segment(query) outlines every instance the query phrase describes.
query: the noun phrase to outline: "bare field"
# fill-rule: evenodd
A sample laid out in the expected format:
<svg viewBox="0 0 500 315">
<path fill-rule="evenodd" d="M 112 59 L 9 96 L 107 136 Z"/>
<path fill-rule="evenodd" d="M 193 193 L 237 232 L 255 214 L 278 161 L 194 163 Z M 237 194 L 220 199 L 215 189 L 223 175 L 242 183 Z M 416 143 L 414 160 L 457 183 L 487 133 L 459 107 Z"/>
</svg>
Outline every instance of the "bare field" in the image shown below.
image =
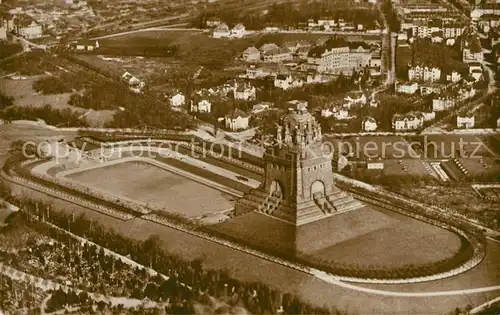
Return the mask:
<svg viewBox="0 0 500 315">
<path fill-rule="evenodd" d="M 156 209 L 178 213 L 188 217 L 197 217 L 201 215 L 231 209 L 234 205 L 233 198 L 227 194 L 184 177 L 143 162 L 125 162 L 113 165 L 68 175 L 70 179 L 80 183 L 114 193 L 118 196 L 122 196 L 143 202 Z"/>
<path fill-rule="evenodd" d="M 458 252 L 461 244 L 459 237 L 451 232 L 397 213 L 373 207 L 372 211 L 381 212 L 392 219 L 389 223 L 369 232 L 336 244 L 326 249 L 318 251 L 313 255 L 324 259 L 352 264 L 367 265 L 373 264 L 383 267 L 400 267 L 411 264 L 417 265 L 435 262 L 449 257 Z"/>
</svg>

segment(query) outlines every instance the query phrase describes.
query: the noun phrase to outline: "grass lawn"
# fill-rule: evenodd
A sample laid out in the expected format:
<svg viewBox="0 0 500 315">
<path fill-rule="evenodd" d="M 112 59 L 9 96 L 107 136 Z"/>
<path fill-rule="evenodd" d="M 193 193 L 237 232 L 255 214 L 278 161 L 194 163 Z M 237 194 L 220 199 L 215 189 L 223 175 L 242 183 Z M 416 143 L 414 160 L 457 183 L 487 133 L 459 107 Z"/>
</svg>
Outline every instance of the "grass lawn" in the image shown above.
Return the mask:
<svg viewBox="0 0 500 315">
<path fill-rule="evenodd" d="M 498 153 L 498 143 L 493 135 L 478 136 L 465 134 L 461 135 L 423 135 L 408 137 L 408 141 L 412 142 L 413 141 L 421 143 L 422 148 L 427 147 L 428 155 L 427 153 L 428 158 L 434 158 L 439 159 L 441 158 L 460 157 L 460 148 L 463 148 L 463 157 L 491 157 Z"/>
<path fill-rule="evenodd" d="M 427 170 L 422 162 L 418 159 L 405 159 L 401 161 L 401 165 L 398 160 L 384 160 L 384 166 L 383 175 L 388 176 L 392 176 L 396 175 L 401 176 L 410 175 L 427 176 L 431 176 Z"/>
<path fill-rule="evenodd" d="M 147 163 L 139 162 L 125 162 L 113 165 L 68 175 L 72 180 L 122 196 L 146 203 L 153 208 L 181 214 L 187 217 L 197 217 L 203 214 L 226 210 L 234 206 L 233 198 L 227 194 L 184 177 Z"/>
<path fill-rule="evenodd" d="M 460 163 L 467 169 L 470 175 L 481 179 L 482 177 L 486 181 L 492 181 L 486 178 L 494 178 L 495 181 L 500 181 L 500 162 L 496 159 L 489 157 L 479 158 L 475 158 L 459 158 Z"/>
<path fill-rule="evenodd" d="M 124 35 L 100 40 L 101 46 L 105 47 L 150 46 L 167 47 L 171 45 L 177 45 L 179 50 L 177 56 L 173 59 L 184 61 L 188 65 L 202 65 L 211 68 L 215 68 L 219 66 L 228 66 L 241 53 L 250 46 L 259 46 L 264 43 L 269 42 L 273 42 L 279 44 L 283 42 L 295 40 L 307 40 L 314 43 L 317 39 L 330 36 L 327 34 L 310 34 L 306 33 L 302 34 L 257 34 L 253 36 L 249 36 L 239 39 L 212 39 L 208 33 L 202 33 L 191 31 L 149 31 Z M 377 40 L 381 37 L 371 35 L 362 37 L 362 38 Z"/>
<path fill-rule="evenodd" d="M 385 223 L 367 230 L 363 233 L 324 249 L 313 254 L 324 259 L 352 264 L 367 265 L 374 265 L 390 267 L 400 267 L 411 264 L 417 265 L 434 262 L 450 257 L 458 251 L 461 245 L 459 237 L 451 232 L 397 213 L 373 207 L 370 211 L 380 212 L 391 219 L 384 220 Z M 365 223 L 372 225 L 368 217 Z"/>
<path fill-rule="evenodd" d="M 409 144 L 401 136 L 383 136 L 379 137 L 375 136 L 351 137 L 342 139 L 336 139 L 325 136 L 326 140 L 334 145 L 335 150 L 339 151 L 339 146 L 341 151 L 345 152 L 350 150 L 355 153 L 354 159 L 366 160 L 370 158 L 374 159 L 381 158 L 384 160 L 389 159 L 405 159 L 412 157 L 412 150 Z"/>
</svg>

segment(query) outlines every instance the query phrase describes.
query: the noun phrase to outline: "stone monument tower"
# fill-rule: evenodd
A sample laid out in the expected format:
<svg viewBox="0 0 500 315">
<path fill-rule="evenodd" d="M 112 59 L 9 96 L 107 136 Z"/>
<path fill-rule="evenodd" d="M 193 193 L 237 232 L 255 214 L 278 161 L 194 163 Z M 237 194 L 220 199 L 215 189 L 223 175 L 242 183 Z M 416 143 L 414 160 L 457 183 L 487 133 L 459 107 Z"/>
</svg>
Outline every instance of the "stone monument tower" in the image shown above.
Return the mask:
<svg viewBox="0 0 500 315">
<path fill-rule="evenodd" d="M 258 188 L 251 191 L 237 202 L 235 208 L 235 214 L 240 215 L 251 212 L 258 212 L 286 223 L 295 227 L 294 233 L 298 241 L 299 228 L 310 223 L 363 207 L 363 204 L 345 192 L 337 188 L 334 184 L 332 168 L 332 155 L 323 143 L 321 129 L 315 119 L 307 110 L 307 103 L 300 101 L 291 101 L 289 111 L 281 118 L 273 146 L 267 149 L 264 155 L 265 165 L 265 172 L 262 185 Z"/>
</svg>

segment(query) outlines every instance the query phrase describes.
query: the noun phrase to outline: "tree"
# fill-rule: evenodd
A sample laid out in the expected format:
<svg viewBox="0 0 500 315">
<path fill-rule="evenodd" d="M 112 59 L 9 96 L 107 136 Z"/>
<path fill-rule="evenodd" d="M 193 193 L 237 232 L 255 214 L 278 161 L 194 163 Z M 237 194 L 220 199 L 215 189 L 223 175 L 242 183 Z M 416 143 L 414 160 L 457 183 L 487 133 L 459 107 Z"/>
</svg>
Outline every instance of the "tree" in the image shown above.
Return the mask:
<svg viewBox="0 0 500 315">
<path fill-rule="evenodd" d="M 0 93 L 0 110 L 1 110 L 9 106 L 13 105 L 13 98 L 8 96 L 1 92 Z"/>
</svg>

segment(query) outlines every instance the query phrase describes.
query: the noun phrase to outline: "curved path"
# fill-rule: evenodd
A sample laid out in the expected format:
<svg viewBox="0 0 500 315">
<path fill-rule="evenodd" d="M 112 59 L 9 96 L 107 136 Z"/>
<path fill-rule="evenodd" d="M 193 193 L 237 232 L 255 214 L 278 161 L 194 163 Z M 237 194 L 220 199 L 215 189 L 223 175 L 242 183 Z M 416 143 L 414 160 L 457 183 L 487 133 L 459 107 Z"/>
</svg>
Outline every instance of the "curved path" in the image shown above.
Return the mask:
<svg viewBox="0 0 500 315">
<path fill-rule="evenodd" d="M 464 295 L 478 293 L 488 292 L 500 290 L 500 285 L 478 288 L 459 290 L 444 291 L 428 292 L 400 292 L 388 291 L 373 289 L 351 284 L 337 280 L 334 276 L 328 274 L 322 271 L 317 270 L 317 273 L 314 273 L 314 276 L 326 282 L 342 287 L 360 292 L 385 296 L 402 297 L 428 297 L 445 296 Z"/>
</svg>

